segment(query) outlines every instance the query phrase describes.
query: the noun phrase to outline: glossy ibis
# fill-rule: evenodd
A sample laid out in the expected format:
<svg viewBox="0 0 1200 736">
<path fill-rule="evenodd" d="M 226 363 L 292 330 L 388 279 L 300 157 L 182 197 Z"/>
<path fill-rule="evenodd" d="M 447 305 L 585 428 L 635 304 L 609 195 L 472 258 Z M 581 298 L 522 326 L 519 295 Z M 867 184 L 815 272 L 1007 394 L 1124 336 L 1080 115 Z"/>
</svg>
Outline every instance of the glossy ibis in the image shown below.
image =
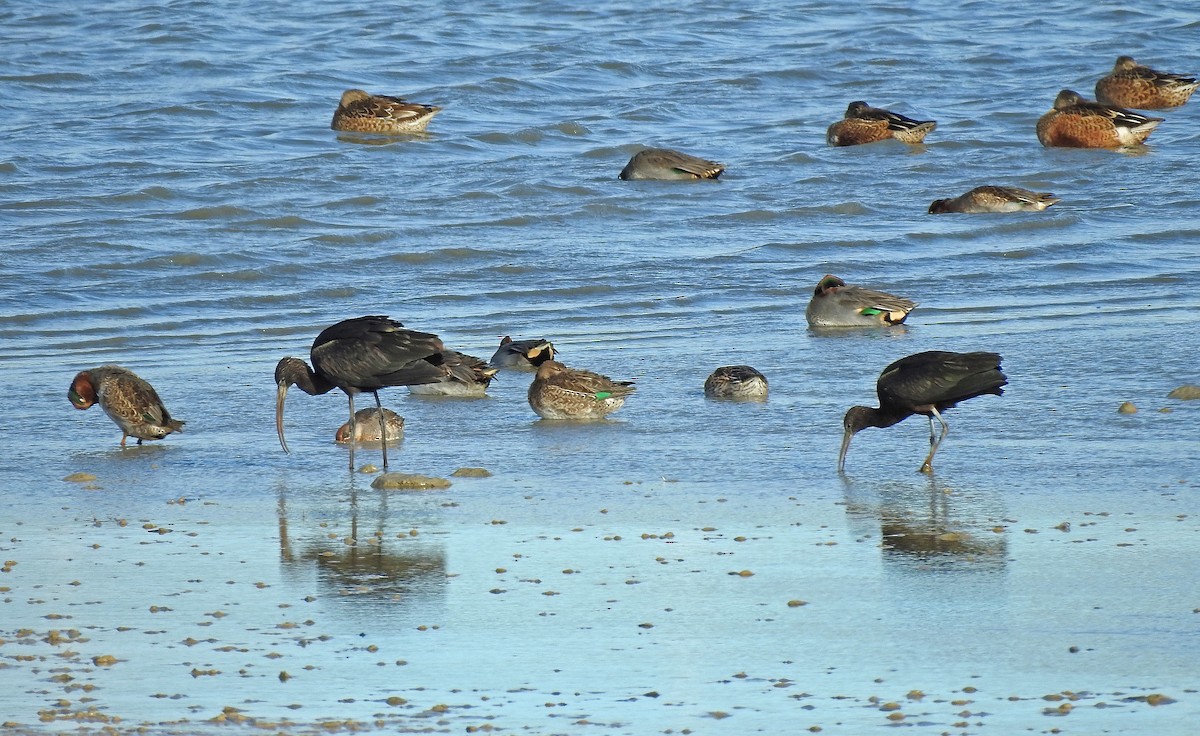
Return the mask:
<svg viewBox="0 0 1200 736">
<path fill-rule="evenodd" d="M 1112 72 L 1098 81 L 1095 87 L 1096 98 L 1101 103 L 1125 108 L 1146 109 L 1164 109 L 1178 107 L 1186 103 L 1199 84 L 1195 78 L 1174 73 L 1162 72 L 1140 65 L 1130 56 L 1122 56 L 1117 59 Z"/>
<path fill-rule="evenodd" d="M 844 471 L 844 462 L 853 435 L 866 427 L 890 427 L 915 413 L 929 417 L 931 450 L 920 468 L 921 472 L 932 472 L 932 458 L 949 430 L 940 413 L 962 401 L 986 394 L 1001 395 L 1008 379 L 1001 371 L 1001 355 L 988 352 L 959 353 L 939 351 L 929 351 L 908 356 L 891 364 L 880 374 L 877 385 L 880 408 L 853 406 L 844 416 L 844 434 L 838 461 L 839 472 Z M 934 418 L 941 424 L 941 434 L 935 438 L 933 422 Z"/>
<path fill-rule="evenodd" d="M 555 356 L 555 348 L 550 341 L 543 339 L 531 339 L 515 340 L 505 335 L 490 361 L 492 365 L 501 368 L 509 368 L 523 370 L 535 370 L 543 363 L 548 360 L 553 360 Z"/>
<path fill-rule="evenodd" d="M 1000 213 L 1042 211 L 1061 200 L 1050 193 L 1041 193 L 1018 187 L 985 185 L 974 188 L 959 197 L 933 200 L 927 212 L 931 214 L 956 213 L 976 214 L 981 213 Z"/>
<path fill-rule="evenodd" d="M 827 142 L 834 146 L 849 146 L 871 143 L 893 138 L 909 144 L 918 144 L 923 143 L 925 136 L 936 127 L 936 121 L 919 121 L 885 109 L 871 107 L 862 101 L 856 101 L 849 104 L 843 119 L 831 124 L 827 130 Z"/>
<path fill-rule="evenodd" d="M 810 326 L 815 328 L 880 327 L 903 323 L 918 303 L 909 299 L 855 285 L 849 285 L 839 277 L 827 274 L 818 283 L 806 309 L 806 318 Z"/>
<path fill-rule="evenodd" d="M 1036 125 L 1036 134 L 1042 145 L 1048 147 L 1112 148 L 1142 144 L 1164 118 L 1152 118 L 1122 108 L 1084 100 L 1074 91 L 1065 88 L 1057 95 L 1052 109 L 1040 117 Z"/>
<path fill-rule="evenodd" d="M 742 400 L 765 400 L 768 395 L 768 383 L 766 377 L 748 364 L 718 367 L 706 380 L 704 384 L 705 395 L 711 398 L 724 398 Z"/>
<path fill-rule="evenodd" d="M 621 180 L 680 180 L 717 179 L 725 169 L 725 165 L 673 150 L 658 148 L 647 148 L 635 154 L 619 174 Z"/>
<path fill-rule="evenodd" d="M 288 453 L 283 426 L 284 401 L 289 387 L 294 384 L 309 395 L 320 395 L 339 387 L 349 397 L 350 436 L 357 436 L 354 403 L 354 396 L 359 393 L 373 393 L 378 410 L 382 408 L 377 391 L 383 387 L 427 383 L 440 380 L 449 373 L 444 363 L 442 342 L 436 335 L 406 329 L 401 323 L 384 316 L 365 316 L 342 321 L 323 330 L 314 340 L 311 350 L 312 368 L 300 358 L 285 357 L 276 365 L 277 400 L 276 423 L 281 447 Z M 384 470 L 388 466 L 386 442 L 382 444 Z M 379 412 L 380 432 L 385 436 L 384 415 Z M 354 444 L 350 443 L 350 464 L 354 469 Z"/>
<path fill-rule="evenodd" d="M 98 403 L 106 414 L 120 427 L 122 434 L 120 445 L 125 448 L 127 436 L 134 436 L 140 446 L 144 440 L 158 440 L 173 432 L 182 432 L 185 422 L 172 418 L 153 387 L 146 381 L 127 369 L 114 365 L 105 365 L 78 373 L 71 382 L 67 396 L 75 409 L 84 410 Z"/>
<path fill-rule="evenodd" d="M 338 131 L 395 135 L 400 135 L 424 132 L 432 118 L 441 111 L 441 107 L 408 102 L 402 98 L 383 95 L 372 95 L 360 89 L 351 89 L 344 92 L 331 122 L 331 128 Z"/>
<path fill-rule="evenodd" d="M 546 361 L 539 367 L 535 378 L 528 391 L 528 400 L 534 411 L 544 419 L 567 420 L 579 420 L 600 419 L 620 408 L 628 396 L 636 390 L 630 381 L 612 381 L 606 376 L 584 370 L 569 368 L 558 361 Z"/>
</svg>

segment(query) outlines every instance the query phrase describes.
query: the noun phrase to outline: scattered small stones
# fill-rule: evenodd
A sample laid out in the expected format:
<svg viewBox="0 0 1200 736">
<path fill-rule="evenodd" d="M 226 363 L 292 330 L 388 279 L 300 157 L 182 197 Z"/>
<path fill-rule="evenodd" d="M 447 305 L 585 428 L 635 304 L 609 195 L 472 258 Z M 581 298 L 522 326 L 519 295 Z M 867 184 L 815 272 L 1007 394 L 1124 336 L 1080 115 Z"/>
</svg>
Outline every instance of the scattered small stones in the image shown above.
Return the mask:
<svg viewBox="0 0 1200 736">
<path fill-rule="evenodd" d="M 412 490 L 445 489 L 451 487 L 451 482 L 447 479 L 423 475 L 394 472 L 388 472 L 379 476 L 372 481 L 371 486 L 376 489 L 383 490 L 401 489 Z"/>
</svg>

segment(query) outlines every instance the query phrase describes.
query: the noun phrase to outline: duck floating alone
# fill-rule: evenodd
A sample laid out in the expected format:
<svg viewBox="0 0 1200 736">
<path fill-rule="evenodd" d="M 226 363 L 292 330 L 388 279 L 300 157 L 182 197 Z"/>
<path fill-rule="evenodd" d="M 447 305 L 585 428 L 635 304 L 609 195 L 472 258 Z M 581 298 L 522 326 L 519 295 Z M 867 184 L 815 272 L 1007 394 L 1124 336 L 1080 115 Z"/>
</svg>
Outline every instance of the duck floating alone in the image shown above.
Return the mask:
<svg viewBox="0 0 1200 736">
<path fill-rule="evenodd" d="M 678 180 L 717 179 L 725 169 L 725 165 L 674 150 L 659 148 L 648 148 L 636 153 L 618 175 L 621 180 Z"/>
<path fill-rule="evenodd" d="M 954 213 L 976 214 L 981 213 L 1001 213 L 1041 211 L 1062 200 L 1050 193 L 1041 193 L 1018 187 L 985 185 L 974 188 L 959 197 L 933 200 L 927 212 L 931 214 Z"/>
<path fill-rule="evenodd" d="M 331 128 L 338 131 L 392 135 L 419 133 L 425 131 L 432 118 L 444 108 L 410 102 L 398 97 L 370 94 L 360 89 L 349 89 L 343 93 L 331 123 Z"/>
<path fill-rule="evenodd" d="M 806 308 L 806 319 L 811 328 L 877 327 L 902 324 L 918 303 L 912 300 L 860 286 L 850 285 L 837 276 L 827 274 L 818 283 Z"/>
<path fill-rule="evenodd" d="M 719 367 L 710 374 L 703 385 L 706 397 L 742 400 L 766 400 L 769 389 L 767 378 L 760 372 L 749 365 L 733 365 Z"/>
</svg>

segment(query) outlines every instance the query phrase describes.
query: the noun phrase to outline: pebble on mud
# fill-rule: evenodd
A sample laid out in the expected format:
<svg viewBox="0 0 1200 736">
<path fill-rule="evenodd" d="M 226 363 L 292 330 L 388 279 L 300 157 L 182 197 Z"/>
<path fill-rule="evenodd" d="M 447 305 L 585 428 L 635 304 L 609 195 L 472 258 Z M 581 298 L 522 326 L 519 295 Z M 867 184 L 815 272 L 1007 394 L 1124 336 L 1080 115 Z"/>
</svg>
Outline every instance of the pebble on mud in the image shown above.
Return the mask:
<svg viewBox="0 0 1200 736">
<path fill-rule="evenodd" d="M 1119 406 L 1117 411 L 1122 414 L 1132 414 L 1137 412 L 1137 408 L 1132 402 L 1126 401 Z"/>
<path fill-rule="evenodd" d="M 1184 384 L 1174 389 L 1168 394 L 1168 398 L 1184 400 L 1191 400 L 1200 399 L 1200 385 Z"/>
<path fill-rule="evenodd" d="M 374 479 L 371 484 L 373 488 L 382 490 L 393 489 L 408 489 L 413 490 L 442 489 L 451 487 L 451 482 L 447 479 L 416 474 L 389 472 L 381 475 Z"/>
</svg>

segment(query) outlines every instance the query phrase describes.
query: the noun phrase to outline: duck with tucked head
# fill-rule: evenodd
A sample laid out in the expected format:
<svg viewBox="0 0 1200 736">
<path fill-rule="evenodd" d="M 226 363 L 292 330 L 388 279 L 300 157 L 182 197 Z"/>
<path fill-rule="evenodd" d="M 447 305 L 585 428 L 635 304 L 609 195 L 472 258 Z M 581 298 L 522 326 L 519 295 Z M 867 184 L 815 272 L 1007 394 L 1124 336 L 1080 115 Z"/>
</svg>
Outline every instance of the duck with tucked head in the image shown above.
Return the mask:
<svg viewBox="0 0 1200 736">
<path fill-rule="evenodd" d="M 1146 109 L 1168 109 L 1184 105 L 1200 84 L 1194 77 L 1160 71 L 1138 64 L 1131 56 L 1121 56 L 1117 60 L 1111 73 L 1099 80 L 1095 87 L 1097 101 L 1104 104 L 1125 108 Z"/>
<path fill-rule="evenodd" d="M 385 435 L 387 442 L 399 441 L 403 437 L 404 419 L 391 409 L 370 407 L 355 411 L 355 423 L 353 431 L 349 422 L 342 424 L 335 433 L 335 443 L 369 443 L 382 442 Z M 386 435 L 380 433 L 386 431 Z"/>
<path fill-rule="evenodd" d="M 1122 108 L 1084 100 L 1078 93 L 1065 88 L 1057 95 L 1052 109 L 1039 118 L 1036 127 L 1037 138 L 1045 147 L 1116 148 L 1141 144 L 1164 119 L 1145 116 Z"/>
<path fill-rule="evenodd" d="M 827 130 L 827 142 L 834 146 L 848 146 L 866 144 L 894 138 L 908 144 L 922 144 L 926 135 L 936 128 L 936 121 L 919 121 L 885 109 L 872 107 L 863 101 L 856 101 L 849 104 L 843 119 L 831 124 Z"/>
<path fill-rule="evenodd" d="M 127 369 L 114 365 L 106 365 L 79 372 L 72 381 L 67 396 L 75 409 L 84 410 L 98 403 L 106 414 L 119 426 L 122 432 L 120 446 L 125 448 L 128 435 L 135 437 L 139 446 L 145 440 L 159 440 L 173 432 L 182 432 L 185 422 L 172 418 L 153 387 L 146 381 Z"/>
<path fill-rule="evenodd" d="M 541 364 L 528 391 L 528 400 L 532 409 L 542 418 L 556 420 L 586 420 L 601 419 L 622 407 L 627 397 L 636 390 L 631 381 L 614 381 L 608 377 L 589 371 L 570 368 L 559 362 L 550 360 Z"/>
<path fill-rule="evenodd" d="M 806 309 L 806 318 L 809 325 L 814 328 L 879 327 L 901 324 L 917 305 L 916 301 L 864 287 L 848 284 L 839 277 L 827 274 L 818 283 Z"/>
<path fill-rule="evenodd" d="M 766 377 L 753 367 L 746 365 L 719 366 L 706 380 L 704 386 L 705 395 L 710 398 L 756 401 L 763 401 L 767 399 L 769 389 Z"/>
<path fill-rule="evenodd" d="M 485 396 L 487 387 L 500 369 L 476 357 L 451 350 L 444 350 L 442 354 L 448 373 L 436 382 L 409 385 L 409 392 L 416 395 L 435 395 L 474 398 Z"/>
<path fill-rule="evenodd" d="M 437 106 L 412 103 L 398 97 L 370 94 L 360 89 L 352 89 L 344 91 L 331 123 L 331 128 L 338 131 L 392 135 L 400 135 L 424 132 L 433 117 L 444 108 Z"/>
</svg>

